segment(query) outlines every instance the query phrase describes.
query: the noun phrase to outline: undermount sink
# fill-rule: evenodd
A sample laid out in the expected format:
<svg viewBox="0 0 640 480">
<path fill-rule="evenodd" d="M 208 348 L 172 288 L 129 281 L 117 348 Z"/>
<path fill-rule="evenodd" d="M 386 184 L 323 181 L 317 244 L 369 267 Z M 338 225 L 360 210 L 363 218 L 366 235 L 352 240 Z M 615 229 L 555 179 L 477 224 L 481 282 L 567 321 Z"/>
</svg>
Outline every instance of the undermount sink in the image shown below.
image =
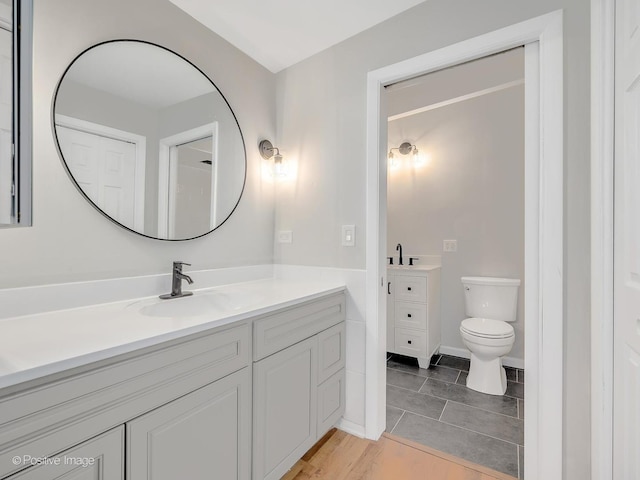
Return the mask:
<svg viewBox="0 0 640 480">
<path fill-rule="evenodd" d="M 138 308 L 140 313 L 145 316 L 166 318 L 195 317 L 225 313 L 241 309 L 256 304 L 260 299 L 256 295 L 239 289 L 238 291 L 219 291 L 197 292 L 193 295 L 167 300 L 159 299 L 147 300 L 141 303 L 137 302 L 131 305 L 130 308 Z"/>
</svg>

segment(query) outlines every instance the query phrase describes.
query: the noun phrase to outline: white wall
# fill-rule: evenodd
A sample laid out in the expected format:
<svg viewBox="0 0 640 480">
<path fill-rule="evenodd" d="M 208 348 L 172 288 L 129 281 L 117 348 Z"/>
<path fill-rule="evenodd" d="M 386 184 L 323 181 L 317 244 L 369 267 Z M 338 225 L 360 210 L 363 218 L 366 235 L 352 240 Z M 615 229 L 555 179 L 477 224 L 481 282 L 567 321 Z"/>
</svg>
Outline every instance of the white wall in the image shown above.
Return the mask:
<svg viewBox="0 0 640 480">
<path fill-rule="evenodd" d="M 365 243 L 362 234 L 365 230 L 366 166 L 365 150 L 366 132 L 366 76 L 369 71 L 558 9 L 564 9 L 565 55 L 565 153 L 565 292 L 565 374 L 564 397 L 565 405 L 563 451 L 565 480 L 589 479 L 589 300 L 589 140 L 589 2 L 582 0 L 544 0 L 515 2 L 507 0 L 430 0 L 283 71 L 278 74 L 278 133 L 275 141 L 298 165 L 297 181 L 279 185 L 277 195 L 276 229 L 292 229 L 294 243 L 276 245 L 275 258 L 279 263 L 317 265 L 350 268 L 365 268 Z M 340 247 L 340 224 L 356 224 L 358 231 L 356 247 Z"/>
<path fill-rule="evenodd" d="M 271 262 L 273 257 L 273 183 L 263 182 L 260 172 L 262 161 L 255 146 L 260 138 L 273 138 L 275 117 L 275 79 L 271 73 L 166 0 L 88 0 L 34 0 L 34 44 L 33 227 L 0 230 L 0 254 L 2 261 L 0 272 L 0 288 L 168 272 L 172 260 L 185 260 L 198 269 Z M 128 232 L 107 220 L 84 200 L 67 176 L 55 148 L 51 118 L 52 98 L 57 83 L 68 64 L 85 48 L 101 41 L 118 38 L 134 38 L 154 42 L 171 49 L 187 58 L 204 71 L 224 94 L 237 115 L 247 147 L 248 161 L 247 183 L 243 197 L 234 215 L 213 234 L 188 242 L 166 242 L 145 238 Z"/>
<path fill-rule="evenodd" d="M 388 256 L 397 256 L 396 243 L 403 244 L 405 259 L 412 255 L 442 255 L 441 298 L 442 346 L 465 349 L 459 331 L 460 321 L 465 318 L 464 293 L 460 278 L 464 276 L 491 276 L 523 279 L 520 291 L 517 320 L 513 325 L 516 332 L 515 344 L 508 356 L 524 361 L 524 86 L 511 88 L 389 122 L 388 133 L 389 148 L 399 146 L 404 140 L 415 144 L 428 161 L 423 167 L 412 167 L 409 156 L 396 155 L 403 163 L 388 172 Z M 444 239 L 455 239 L 458 243 L 456 252 L 443 252 Z"/>
</svg>

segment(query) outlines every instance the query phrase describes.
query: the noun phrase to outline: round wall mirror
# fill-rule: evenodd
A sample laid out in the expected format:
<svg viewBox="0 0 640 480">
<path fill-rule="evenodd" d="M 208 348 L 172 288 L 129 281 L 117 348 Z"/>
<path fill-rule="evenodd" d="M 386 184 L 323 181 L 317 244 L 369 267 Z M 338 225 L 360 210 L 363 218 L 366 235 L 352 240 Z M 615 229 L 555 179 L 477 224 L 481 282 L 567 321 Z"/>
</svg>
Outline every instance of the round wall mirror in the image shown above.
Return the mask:
<svg viewBox="0 0 640 480">
<path fill-rule="evenodd" d="M 58 148 L 67 171 L 84 197 L 106 216 L 126 229 L 145 236 L 165 240 L 183 240 L 195 238 L 213 231 L 228 219 L 235 209 L 243 192 L 246 175 L 246 151 L 237 119 L 223 95 L 203 72 L 181 56 L 163 47 L 138 40 L 116 40 L 98 44 L 84 51 L 68 66 L 58 85 L 53 104 L 53 122 Z"/>
</svg>

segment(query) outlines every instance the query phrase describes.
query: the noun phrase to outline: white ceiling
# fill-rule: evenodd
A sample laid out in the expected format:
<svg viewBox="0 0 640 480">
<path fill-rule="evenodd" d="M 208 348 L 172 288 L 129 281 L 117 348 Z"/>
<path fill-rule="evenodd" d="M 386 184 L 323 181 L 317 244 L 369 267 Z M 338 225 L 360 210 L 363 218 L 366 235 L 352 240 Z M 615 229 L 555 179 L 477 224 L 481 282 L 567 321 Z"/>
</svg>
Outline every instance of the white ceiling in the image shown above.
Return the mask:
<svg viewBox="0 0 640 480">
<path fill-rule="evenodd" d="M 88 50 L 72 65 L 65 77 L 76 82 L 152 108 L 163 108 L 212 92 L 214 88 L 208 79 L 191 65 L 168 51 L 144 43 L 123 41 L 107 43 Z"/>
<path fill-rule="evenodd" d="M 169 0 L 174 4 L 264 66 L 275 73 L 344 40 L 426 0 L 214 0 Z"/>
</svg>

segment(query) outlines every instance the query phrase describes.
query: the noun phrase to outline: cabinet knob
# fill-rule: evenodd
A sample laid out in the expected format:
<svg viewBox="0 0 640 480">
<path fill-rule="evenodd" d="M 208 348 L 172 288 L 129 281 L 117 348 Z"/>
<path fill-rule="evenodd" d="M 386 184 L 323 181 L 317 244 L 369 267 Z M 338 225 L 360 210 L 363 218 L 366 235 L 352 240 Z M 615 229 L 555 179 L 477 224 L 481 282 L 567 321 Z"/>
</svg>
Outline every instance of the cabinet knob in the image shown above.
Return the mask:
<svg viewBox="0 0 640 480">
<path fill-rule="evenodd" d="M 407 314 L 408 318 L 411 318 L 412 316 L 412 314 Z"/>
<path fill-rule="evenodd" d="M 412 344 L 412 341 L 410 340 L 408 340 L 408 344 Z"/>
<path fill-rule="evenodd" d="M 409 290 L 407 291 L 412 291 L 412 288 L 410 287 L 406 288 Z"/>
</svg>

